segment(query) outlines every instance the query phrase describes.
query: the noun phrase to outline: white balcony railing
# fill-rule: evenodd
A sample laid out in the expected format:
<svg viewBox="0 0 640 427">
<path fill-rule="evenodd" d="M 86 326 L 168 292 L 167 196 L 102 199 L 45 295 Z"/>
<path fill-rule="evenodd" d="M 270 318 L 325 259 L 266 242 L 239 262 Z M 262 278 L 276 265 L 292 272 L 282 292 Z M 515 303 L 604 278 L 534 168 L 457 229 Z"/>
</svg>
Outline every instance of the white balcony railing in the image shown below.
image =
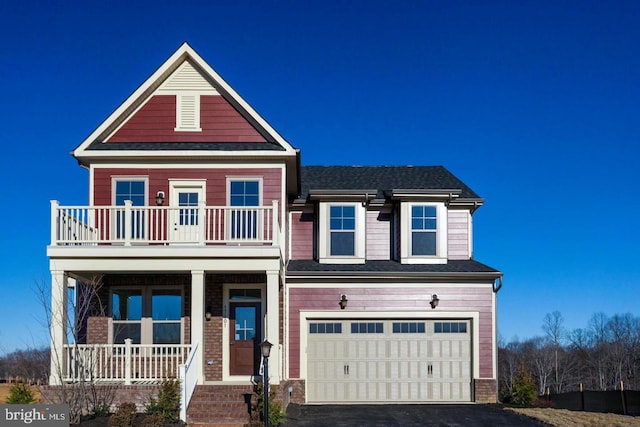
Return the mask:
<svg viewBox="0 0 640 427">
<path fill-rule="evenodd" d="M 191 349 L 191 344 L 159 344 L 147 345 L 131 344 L 131 340 L 126 340 L 125 344 L 74 344 L 64 346 L 62 369 L 63 382 L 80 382 L 84 381 L 103 382 L 113 382 L 126 384 L 139 383 L 153 383 L 169 378 L 179 378 L 179 366 L 185 364 Z"/>
<path fill-rule="evenodd" d="M 126 201 L 124 206 L 60 206 L 57 201 L 51 201 L 51 246 L 120 244 L 125 246 L 143 244 L 239 244 L 278 245 L 280 230 L 278 218 L 278 204 L 275 200 L 271 206 L 247 207 L 226 206 L 218 207 L 201 205 L 192 207 L 132 206 L 131 201 Z"/>
</svg>

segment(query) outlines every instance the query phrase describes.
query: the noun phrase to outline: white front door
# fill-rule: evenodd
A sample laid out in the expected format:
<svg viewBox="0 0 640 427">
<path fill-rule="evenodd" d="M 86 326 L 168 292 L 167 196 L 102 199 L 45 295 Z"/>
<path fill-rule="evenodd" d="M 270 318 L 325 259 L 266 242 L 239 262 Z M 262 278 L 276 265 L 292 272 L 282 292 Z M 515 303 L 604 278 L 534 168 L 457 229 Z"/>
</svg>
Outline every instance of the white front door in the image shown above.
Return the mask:
<svg viewBox="0 0 640 427">
<path fill-rule="evenodd" d="M 205 196 L 205 181 L 170 181 L 170 189 L 171 193 L 170 204 L 171 208 L 169 217 L 170 221 L 171 241 L 178 243 L 196 243 L 200 241 L 200 234 L 203 224 L 204 218 L 200 218 L 199 205 L 202 202 L 206 203 Z"/>
</svg>

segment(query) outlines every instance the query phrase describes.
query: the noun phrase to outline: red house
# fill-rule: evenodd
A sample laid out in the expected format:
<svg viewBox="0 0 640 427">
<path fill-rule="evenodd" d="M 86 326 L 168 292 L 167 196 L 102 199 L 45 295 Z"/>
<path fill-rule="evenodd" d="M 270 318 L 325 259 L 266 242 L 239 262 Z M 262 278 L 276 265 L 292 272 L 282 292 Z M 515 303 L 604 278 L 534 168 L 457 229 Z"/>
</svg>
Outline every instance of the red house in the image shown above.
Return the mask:
<svg viewBox="0 0 640 427">
<path fill-rule="evenodd" d="M 71 153 L 89 173 L 90 191 L 88 206 L 67 206 L 51 201 L 51 244 L 47 248 L 52 274 L 51 384 L 86 381 L 122 384 L 119 399 L 131 399 L 168 376 L 182 379 L 184 419 L 246 419 L 243 393 L 249 392 L 262 367 L 258 346 L 265 338 L 273 344 L 269 363 L 270 383 L 284 402 L 314 403 L 495 402 L 497 381 L 496 297 L 502 273 L 473 259 L 473 214 L 484 200 L 442 166 L 300 166 L 300 153 L 230 87 L 186 42 Z M 199 395 L 215 401 L 204 411 L 198 403 Z M 73 312 L 66 309 L 71 294 L 75 300 Z"/>
</svg>

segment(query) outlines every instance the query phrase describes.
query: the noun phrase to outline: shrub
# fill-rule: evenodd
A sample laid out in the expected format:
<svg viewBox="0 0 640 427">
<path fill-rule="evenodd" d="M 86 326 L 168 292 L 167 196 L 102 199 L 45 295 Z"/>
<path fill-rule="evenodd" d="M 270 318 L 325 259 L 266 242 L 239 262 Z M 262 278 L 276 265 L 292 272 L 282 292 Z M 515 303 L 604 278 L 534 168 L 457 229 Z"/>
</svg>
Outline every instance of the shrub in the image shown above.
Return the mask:
<svg viewBox="0 0 640 427">
<path fill-rule="evenodd" d="M 276 398 L 275 394 L 273 392 L 269 394 L 269 404 L 268 425 L 276 427 L 283 425 L 286 421 L 286 414 L 283 410 L 282 405 Z M 262 383 L 257 383 L 254 388 L 257 398 L 258 403 L 254 410 L 260 415 L 258 417 L 261 419 L 264 409 L 263 390 Z M 255 423 L 255 420 L 251 421 Z"/>
<path fill-rule="evenodd" d="M 533 404 L 537 397 L 536 389 L 536 385 L 532 376 L 526 369 L 524 366 L 521 366 L 516 373 L 513 384 L 512 403 L 518 405 L 529 406 Z"/>
<path fill-rule="evenodd" d="M 19 382 L 10 387 L 9 394 L 4 403 L 11 404 L 31 404 L 36 403 L 36 400 L 30 386 L 24 382 Z"/>
<path fill-rule="evenodd" d="M 178 421 L 180 410 L 180 384 L 178 380 L 172 379 L 162 381 L 158 393 L 157 398 L 151 397 L 145 407 L 145 412 L 149 415 L 161 415 L 164 424 L 170 424 Z"/>
<path fill-rule="evenodd" d="M 145 416 L 145 417 L 142 424 L 143 427 L 163 427 L 166 425 L 165 422 L 163 415 L 158 413 L 159 414 L 152 414 Z"/>
<path fill-rule="evenodd" d="M 116 412 L 109 418 L 108 425 L 110 427 L 131 427 L 135 420 L 137 411 L 135 403 L 126 402 L 121 404 Z"/>
</svg>

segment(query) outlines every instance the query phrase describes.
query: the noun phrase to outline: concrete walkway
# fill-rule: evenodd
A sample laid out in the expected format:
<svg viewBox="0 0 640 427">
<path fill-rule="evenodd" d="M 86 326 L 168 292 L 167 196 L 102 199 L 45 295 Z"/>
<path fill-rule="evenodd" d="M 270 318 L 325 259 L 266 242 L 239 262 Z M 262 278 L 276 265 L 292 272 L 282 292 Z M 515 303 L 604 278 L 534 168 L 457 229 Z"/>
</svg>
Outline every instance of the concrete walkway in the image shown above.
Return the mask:
<svg viewBox="0 0 640 427">
<path fill-rule="evenodd" d="M 468 427 L 493 427 L 500 426 L 519 427 L 542 427 L 544 423 L 502 409 L 496 405 L 471 404 L 467 405 L 339 405 L 300 405 L 290 404 L 287 410 L 288 419 L 285 427 L 350 427 L 355 426 L 370 427 L 389 427 L 393 426 L 408 427 L 443 426 Z"/>
</svg>

